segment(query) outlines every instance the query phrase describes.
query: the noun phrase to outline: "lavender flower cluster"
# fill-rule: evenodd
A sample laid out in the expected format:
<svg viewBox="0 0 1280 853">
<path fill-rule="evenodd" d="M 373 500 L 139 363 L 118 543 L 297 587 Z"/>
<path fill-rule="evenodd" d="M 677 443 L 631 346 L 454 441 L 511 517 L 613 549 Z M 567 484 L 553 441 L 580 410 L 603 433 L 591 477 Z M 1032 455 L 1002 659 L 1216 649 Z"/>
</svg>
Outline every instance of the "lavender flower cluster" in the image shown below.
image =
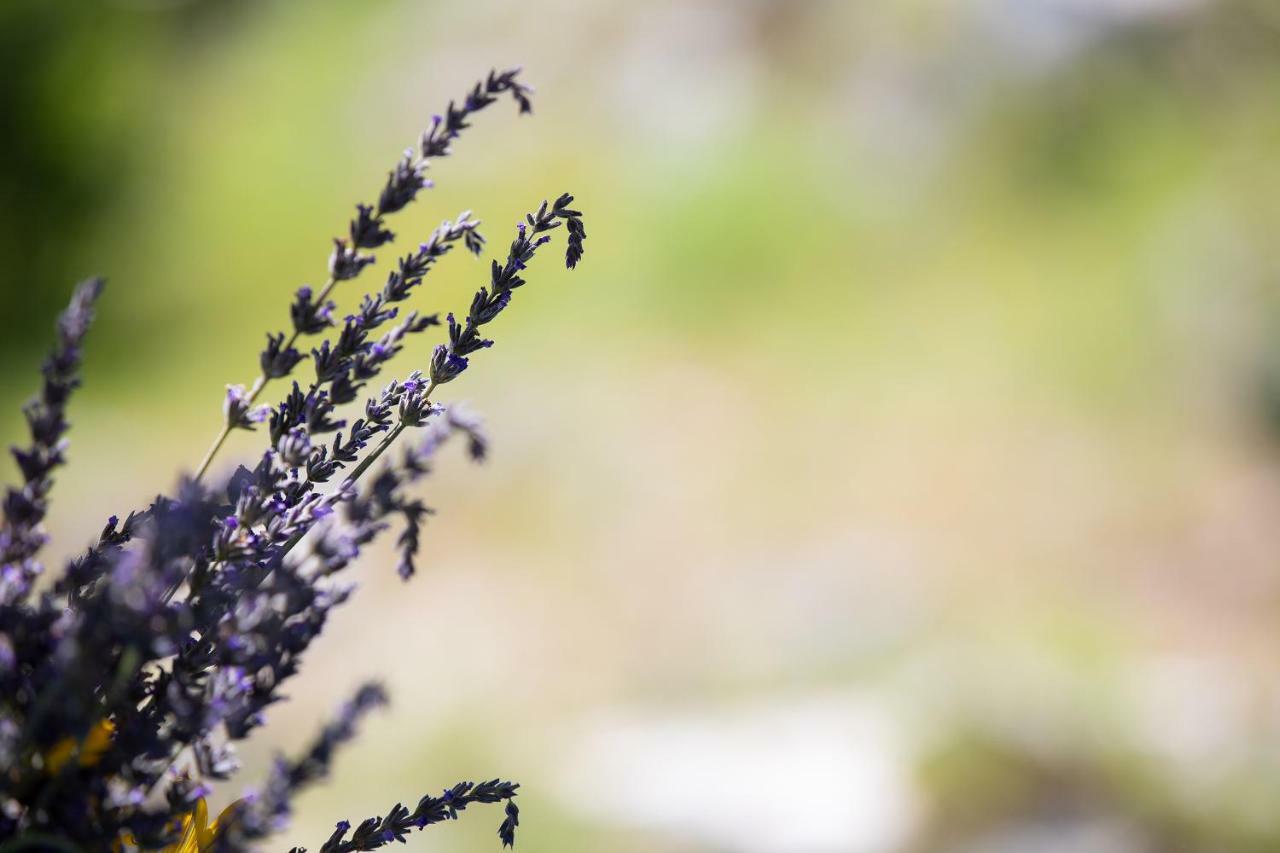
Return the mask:
<svg viewBox="0 0 1280 853">
<path fill-rule="evenodd" d="M 324 286 L 297 290 L 285 330 L 268 333 L 255 382 L 227 388 L 222 426 L 198 468 L 145 508 L 109 519 L 93 543 L 49 577 L 39 561 L 54 471 L 66 462 L 67 404 L 76 386 L 83 342 L 104 283 L 96 278 L 79 285 L 60 321 L 40 393 L 25 409 L 31 442 L 13 450 L 23 481 L 6 491 L 0 535 L 0 849 L 125 850 L 246 850 L 287 827 L 295 795 L 328 776 L 335 752 L 352 739 L 363 715 L 388 701 L 379 684 L 361 686 L 301 756 L 277 758 L 266 778 L 210 823 L 206 801 L 210 782 L 228 779 L 238 769 L 234 746 L 261 725 L 333 611 L 355 591 L 343 572 L 376 537 L 397 524 L 398 573 L 406 579 L 415 573 L 423 521 L 433 511 L 411 493 L 442 447 L 460 437 L 474 460 L 484 459 L 487 443 L 479 424 L 467 411 L 433 401 L 434 392 L 466 371 L 474 354 L 494 343 L 481 335 L 509 306 L 534 255 L 562 224 L 567 236 L 566 264 L 578 264 L 586 232 L 568 194 L 543 204 L 520 224 L 504 261 L 495 260 L 463 321 L 447 316 L 447 337 L 423 368 L 365 393 L 409 337 L 443 325 L 436 314 L 401 311 L 435 265 L 458 244 L 479 256 L 486 243 L 469 211 L 445 222 L 390 270 L 341 322 L 335 317 L 337 285 L 357 279 L 375 260 L 371 252 L 395 239 L 386 222 L 432 184 L 425 176 L 430 161 L 447 155 L 473 115 L 508 94 L 526 114 L 532 92 L 512 70 L 491 73 L 441 115 L 392 168 L 375 204 L 359 205 L 344 238 L 335 239 Z M 498 836 L 512 846 L 519 817 L 516 783 L 498 780 L 460 783 L 356 824 L 341 821 L 319 848 L 324 853 L 373 850 L 478 804 L 506 804 Z M 263 426 L 266 446 L 259 457 L 224 476 L 212 476 L 214 460 L 230 432 Z M 258 402 L 275 380 L 290 381 L 274 406 Z"/>
</svg>

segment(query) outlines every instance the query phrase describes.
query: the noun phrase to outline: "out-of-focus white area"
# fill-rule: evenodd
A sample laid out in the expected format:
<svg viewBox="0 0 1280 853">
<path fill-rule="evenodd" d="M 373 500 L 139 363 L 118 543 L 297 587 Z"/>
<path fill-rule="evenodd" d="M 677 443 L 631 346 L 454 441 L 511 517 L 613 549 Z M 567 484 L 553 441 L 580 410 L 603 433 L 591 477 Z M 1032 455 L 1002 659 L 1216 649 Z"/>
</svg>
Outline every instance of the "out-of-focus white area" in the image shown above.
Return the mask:
<svg viewBox="0 0 1280 853">
<path fill-rule="evenodd" d="M 562 739 L 564 757 L 557 791 L 565 807 L 599 821 L 627 823 L 697 840 L 714 849 L 808 853 L 896 850 L 909 838 L 917 807 L 916 794 L 904 768 L 910 764 L 902 729 L 887 710 L 863 695 L 795 697 L 784 703 L 725 711 L 644 713 L 636 710 L 604 711 L 570 725 Z"/>
</svg>

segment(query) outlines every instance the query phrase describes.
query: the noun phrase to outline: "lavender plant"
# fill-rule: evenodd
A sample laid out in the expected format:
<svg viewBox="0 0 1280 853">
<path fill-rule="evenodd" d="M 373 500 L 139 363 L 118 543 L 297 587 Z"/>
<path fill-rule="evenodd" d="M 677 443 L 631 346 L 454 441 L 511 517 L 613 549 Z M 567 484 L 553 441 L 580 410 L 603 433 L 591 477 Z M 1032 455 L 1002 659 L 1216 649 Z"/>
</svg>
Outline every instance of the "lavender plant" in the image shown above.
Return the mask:
<svg viewBox="0 0 1280 853">
<path fill-rule="evenodd" d="M 486 245 L 469 211 L 445 222 L 397 263 L 341 324 L 335 317 L 337 285 L 357 279 L 394 236 L 386 222 L 432 184 L 426 177 L 429 161 L 447 156 L 472 116 L 507 94 L 528 114 L 531 91 L 512 70 L 492 73 L 446 110 L 392 168 L 375 203 L 358 205 L 344 237 L 335 239 L 324 286 L 295 293 L 285 331 L 268 332 L 254 383 L 228 387 L 222 425 L 198 467 L 146 507 L 108 520 L 94 542 L 52 577 L 44 577 L 40 556 L 54 472 L 66 462 L 67 404 L 77 385 L 82 346 L 104 283 L 94 278 L 79 285 L 61 318 L 39 395 L 25 409 L 31 442 L 12 451 L 23 480 L 6 491 L 0 535 L 0 850 L 248 850 L 287 827 L 295 795 L 328 776 L 335 753 L 353 738 L 363 715 L 388 701 L 379 684 L 363 685 L 299 757 L 278 756 L 266 778 L 210 823 L 206 801 L 210 782 L 229 779 L 237 768 L 234 746 L 260 725 L 333 611 L 355 591 L 343 573 L 370 542 L 398 523 L 398 573 L 413 576 L 423 521 L 433 511 L 411 493 L 442 447 L 461 436 L 472 459 L 483 460 L 488 441 L 474 416 L 433 400 L 437 389 L 464 374 L 476 354 L 494 343 L 483 335 L 512 302 L 536 253 L 564 225 L 567 267 L 577 266 L 586 234 L 569 194 L 542 204 L 519 224 L 504 260 L 495 260 L 462 319 L 401 310 L 436 264 L 458 244 L 478 256 Z M 318 848 L 324 853 L 373 850 L 478 804 L 505 804 L 498 833 L 504 846 L 513 845 L 519 818 L 516 783 L 498 780 L 463 782 L 354 825 L 342 820 Z M 359 398 L 402 348 L 406 338 L 443 326 L 447 334 L 426 365 Z M 230 432 L 262 426 L 265 446 L 257 458 L 219 478 L 213 464 Z M 258 402 L 274 380 L 292 380 L 274 406 Z M 317 337 L 307 356 L 298 344 Z"/>
</svg>

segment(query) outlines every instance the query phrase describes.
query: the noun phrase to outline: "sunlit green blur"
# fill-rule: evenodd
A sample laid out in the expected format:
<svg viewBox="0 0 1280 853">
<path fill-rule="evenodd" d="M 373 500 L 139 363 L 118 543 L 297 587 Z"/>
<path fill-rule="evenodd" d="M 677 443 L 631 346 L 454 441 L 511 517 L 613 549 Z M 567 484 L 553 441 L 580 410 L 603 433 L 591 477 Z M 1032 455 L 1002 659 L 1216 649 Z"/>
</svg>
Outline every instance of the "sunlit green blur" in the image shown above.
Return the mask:
<svg viewBox="0 0 1280 853">
<path fill-rule="evenodd" d="M 587 215 L 587 258 L 572 274 L 541 257 L 470 371 L 446 390 L 484 414 L 496 444 L 488 465 L 445 459 L 423 491 L 432 507 L 421 575 L 402 585 L 385 550 L 359 565 L 360 594 L 332 622 L 221 800 L 258 780 L 274 748 L 297 749 L 341 697 L 370 673 L 388 683 L 394 707 L 371 720 L 330 784 L 301 799 L 289 842 L 318 847 L 339 817 L 357 820 L 464 778 L 503 776 L 522 782 L 524 853 L 923 851 L 1262 851 L 1280 847 L 1280 658 L 1280 7 L 1270 0 L 799 0 L 503 3 L 10 0 L 0 6 L 0 91 L 8 130 L 0 144 L 0 395 L 2 435 L 16 438 L 54 315 L 76 277 L 109 277 L 50 522 L 62 557 L 86 543 L 108 515 L 139 505 L 197 462 L 217 428 L 224 384 L 252 381 L 264 333 L 285 328 L 291 291 L 323 282 L 330 242 L 432 115 L 491 67 L 522 64 L 538 91 L 532 118 L 497 104 L 430 171 L 438 186 L 390 224 L 400 239 L 364 277 L 338 291 L 344 312 L 440 220 L 473 208 L 498 255 L 523 212 L 568 189 Z M 458 253 L 430 275 L 414 306 L 463 311 L 488 267 Z M 420 851 L 496 850 L 500 812 L 477 809 L 410 842 Z M 246 432 L 229 443 L 222 464 L 253 457 L 263 440 Z M 400 373 L 425 365 L 425 339 L 401 356 Z"/>
</svg>

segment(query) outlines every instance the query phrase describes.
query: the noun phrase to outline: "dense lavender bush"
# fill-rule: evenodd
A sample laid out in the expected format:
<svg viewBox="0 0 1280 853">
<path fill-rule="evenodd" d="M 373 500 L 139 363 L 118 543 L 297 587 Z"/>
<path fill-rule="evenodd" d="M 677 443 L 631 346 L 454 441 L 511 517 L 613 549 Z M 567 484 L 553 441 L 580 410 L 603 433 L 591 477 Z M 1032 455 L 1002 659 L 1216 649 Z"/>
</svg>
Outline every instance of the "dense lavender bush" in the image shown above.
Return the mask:
<svg viewBox="0 0 1280 853">
<path fill-rule="evenodd" d="M 486 439 L 471 416 L 433 401 L 435 390 L 464 374 L 477 352 L 490 346 L 489 325 L 507 309 L 533 256 L 563 224 L 569 268 L 580 260 L 586 232 L 568 194 L 530 213 L 461 318 L 401 310 L 433 267 L 458 244 L 479 256 L 485 245 L 476 220 L 464 212 L 394 263 L 381 288 L 365 294 L 353 314 L 337 320 L 334 292 L 375 262 L 371 252 L 394 240 L 387 221 L 431 184 L 425 174 L 430 160 L 446 156 L 473 115 L 507 94 L 527 114 L 531 91 L 514 70 L 491 74 L 445 111 L 392 169 L 375 203 L 358 206 L 345 237 L 335 240 L 324 287 L 296 291 L 285 330 L 268 334 L 255 382 L 227 388 L 223 425 L 196 471 L 144 509 L 109 519 L 94 542 L 53 577 L 42 577 L 43 528 L 55 472 L 66 461 L 67 403 L 78 382 L 81 348 L 104 284 L 96 278 L 79 285 L 60 320 L 40 393 L 25 409 L 31 442 L 13 451 L 23 481 L 5 493 L 0 547 L 0 850 L 246 849 L 286 827 L 295 794 L 327 776 L 334 752 L 352 738 L 363 714 L 387 701 L 381 686 L 362 686 L 301 756 L 277 758 L 268 776 L 210 825 L 205 800 L 210 780 L 225 780 L 237 769 L 233 744 L 251 735 L 324 627 L 329 612 L 353 593 L 342 572 L 381 532 L 398 525 L 399 575 L 413 576 L 421 526 L 430 510 L 410 492 L 443 444 L 460 435 L 477 461 L 485 455 Z M 374 849 L 477 804 L 505 803 L 500 839 L 511 846 L 518 821 L 517 784 L 498 780 L 464 782 L 353 826 L 343 820 L 319 849 L 327 853 Z M 438 328 L 446 335 L 423 368 L 366 393 L 408 338 Z M 259 429 L 266 445 L 260 456 L 222 479 L 211 466 L 230 431 Z M 284 385 L 274 406 L 259 403 L 268 388 Z"/>
</svg>

